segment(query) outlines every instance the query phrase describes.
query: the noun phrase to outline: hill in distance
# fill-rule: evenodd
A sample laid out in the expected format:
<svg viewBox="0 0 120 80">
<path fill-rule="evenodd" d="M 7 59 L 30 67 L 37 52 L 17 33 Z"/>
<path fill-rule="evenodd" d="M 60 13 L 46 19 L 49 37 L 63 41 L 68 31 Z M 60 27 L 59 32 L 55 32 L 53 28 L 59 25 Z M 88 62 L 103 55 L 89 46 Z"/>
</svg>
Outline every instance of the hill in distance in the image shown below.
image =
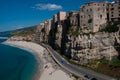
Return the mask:
<svg viewBox="0 0 120 80">
<path fill-rule="evenodd" d="M 2 32 L 0 32 L 0 35 L 5 35 L 16 36 L 14 35 L 19 36 L 23 36 L 30 35 L 34 34 L 36 29 L 37 25 L 33 25 L 35 26 L 32 26 L 24 28 L 13 30 Z"/>
</svg>

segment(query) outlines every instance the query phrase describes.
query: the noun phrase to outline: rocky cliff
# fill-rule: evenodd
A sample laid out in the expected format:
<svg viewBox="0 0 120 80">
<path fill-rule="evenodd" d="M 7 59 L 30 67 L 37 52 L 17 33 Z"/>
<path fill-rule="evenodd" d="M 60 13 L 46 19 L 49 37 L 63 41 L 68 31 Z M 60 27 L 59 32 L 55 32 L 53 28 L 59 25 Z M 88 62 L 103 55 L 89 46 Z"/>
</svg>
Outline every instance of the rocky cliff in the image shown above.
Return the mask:
<svg viewBox="0 0 120 80">
<path fill-rule="evenodd" d="M 45 30 L 45 26 L 38 26 L 37 30 L 36 31 L 36 42 L 40 43 L 41 42 L 45 42 L 49 44 L 56 50 L 60 50 L 61 54 L 63 54 L 67 56 L 73 60 L 77 60 L 77 61 L 86 63 L 91 59 L 100 59 L 105 57 L 107 60 L 111 60 L 113 56 L 118 56 L 119 54 L 118 49 L 119 51 L 120 46 L 118 45 L 120 42 L 119 43 L 119 38 L 120 36 L 119 31 L 113 32 L 105 32 L 89 33 L 84 33 L 80 30 L 79 26 L 74 26 L 68 27 L 67 22 L 68 21 L 63 21 L 65 22 L 61 25 L 57 25 L 57 23 L 53 25 L 49 32 L 49 35 L 45 35 L 48 34 Z"/>
<path fill-rule="evenodd" d="M 72 36 L 68 36 L 68 40 L 69 40 L 66 44 L 66 54 L 71 54 L 70 57 L 71 55 L 72 59 L 77 60 L 81 62 L 87 62 L 91 59 L 100 59 L 104 57 L 106 57 L 106 59 L 111 60 L 113 56 L 117 56 L 118 54 L 118 53 L 115 47 L 120 47 L 117 45 L 115 45 L 116 39 L 116 37 L 119 37 L 119 35 L 116 36 L 117 33 L 111 33 L 97 32 L 99 33 L 84 35 Z"/>
</svg>

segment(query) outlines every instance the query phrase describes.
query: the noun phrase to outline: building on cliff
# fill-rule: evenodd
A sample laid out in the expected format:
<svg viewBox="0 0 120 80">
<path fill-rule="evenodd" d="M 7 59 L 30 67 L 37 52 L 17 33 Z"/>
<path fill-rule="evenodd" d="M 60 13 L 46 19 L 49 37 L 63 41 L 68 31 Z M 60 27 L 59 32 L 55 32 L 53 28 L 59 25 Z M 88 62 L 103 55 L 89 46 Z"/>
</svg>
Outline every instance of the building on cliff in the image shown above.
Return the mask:
<svg viewBox="0 0 120 80">
<path fill-rule="evenodd" d="M 107 8 L 107 14 L 108 22 L 120 21 L 120 0 L 117 0 L 114 2 L 106 4 L 108 5 Z"/>
<path fill-rule="evenodd" d="M 35 41 L 38 43 L 43 42 L 47 42 L 48 44 L 48 39 L 49 33 L 51 29 L 52 21 L 52 19 L 50 19 L 43 22 L 44 23 L 39 24 L 36 30 Z"/>
<path fill-rule="evenodd" d="M 80 22 L 79 24 L 79 16 L 78 12 L 74 11 L 69 11 L 67 15 L 67 17 L 69 21 L 69 25 L 72 26 L 79 26 Z"/>
<path fill-rule="evenodd" d="M 81 7 L 79 12 L 80 16 L 80 26 L 82 29 L 83 30 L 87 33 L 88 32 L 98 32 L 100 28 L 100 27 L 105 26 L 105 25 L 107 21 L 107 16 L 106 12 L 107 4 L 106 2 L 91 2 L 89 3 L 88 3 L 84 5 Z"/>
<path fill-rule="evenodd" d="M 56 42 L 55 40 L 56 46 L 57 44 L 60 48 L 61 46 L 61 42 L 62 38 L 63 28 L 66 26 L 64 26 L 66 18 L 66 12 L 61 11 L 57 13 L 57 19 L 56 32 Z"/>
<path fill-rule="evenodd" d="M 44 31 L 45 35 L 45 42 L 49 43 L 48 42 L 49 31 L 51 30 L 52 23 L 52 19 L 48 19 L 50 20 L 46 20 L 44 23 L 44 25 L 45 33 Z"/>
<path fill-rule="evenodd" d="M 97 33 L 99 30 L 105 28 L 108 22 L 117 21 L 119 21 L 120 11 L 119 5 L 120 5 L 118 1 L 117 1 L 113 3 L 105 2 L 93 2 L 87 3 L 82 6 L 78 12 L 76 11 L 70 11 L 67 13 L 63 11 L 58 12 L 57 14 L 53 15 L 53 19 L 47 20 L 39 25 L 36 31 L 36 36 L 37 34 L 36 41 L 37 42 L 46 42 L 50 44 L 54 49 L 58 49 L 62 52 L 61 53 L 68 55 L 67 56 L 73 57 L 71 58 L 82 62 L 87 61 L 91 59 L 95 59 L 95 58 L 99 59 L 103 57 L 110 58 L 108 57 L 117 55 L 117 52 L 113 46 L 114 46 L 115 38 L 114 33 L 110 34 L 111 35 L 104 33 Z M 90 32 L 97 32 L 94 34 L 89 34 L 87 35 L 83 33 L 88 33 Z"/>
</svg>

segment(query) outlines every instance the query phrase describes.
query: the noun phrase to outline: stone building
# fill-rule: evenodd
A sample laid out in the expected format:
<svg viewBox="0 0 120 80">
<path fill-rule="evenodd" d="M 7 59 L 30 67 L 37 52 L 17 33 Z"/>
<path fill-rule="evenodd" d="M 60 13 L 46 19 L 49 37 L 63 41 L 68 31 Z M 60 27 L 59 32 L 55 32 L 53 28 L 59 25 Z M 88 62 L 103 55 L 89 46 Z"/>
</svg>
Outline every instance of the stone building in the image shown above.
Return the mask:
<svg viewBox="0 0 120 80">
<path fill-rule="evenodd" d="M 35 42 L 39 43 L 43 41 L 43 33 L 41 32 L 44 28 L 44 23 L 41 23 L 37 26 L 35 38 Z"/>
<path fill-rule="evenodd" d="M 69 11 L 67 17 L 69 21 L 71 27 L 72 26 L 79 26 L 79 16 L 78 12 L 74 11 Z"/>
<path fill-rule="evenodd" d="M 62 25 L 62 24 L 66 18 L 66 12 L 61 11 L 57 13 L 57 15 L 58 25 Z"/>
<path fill-rule="evenodd" d="M 53 17 L 53 23 L 56 23 L 58 21 L 57 18 L 57 14 L 54 14 Z"/>
<path fill-rule="evenodd" d="M 116 2 L 108 3 L 107 10 L 108 23 L 109 22 L 111 22 L 120 21 L 120 1 L 118 0 L 114 1 Z"/>
<path fill-rule="evenodd" d="M 47 20 L 44 22 L 45 30 L 46 35 L 50 35 L 49 34 L 50 29 L 51 31 L 52 19 L 48 19 L 50 20 Z"/>
<path fill-rule="evenodd" d="M 80 26 L 84 32 L 95 32 L 99 31 L 100 27 L 106 26 L 105 25 L 107 21 L 106 6 L 107 6 L 106 2 L 91 2 L 89 3 L 88 3 L 84 5 L 80 8 L 79 15 L 80 13 Z"/>
<path fill-rule="evenodd" d="M 58 46 L 61 47 L 61 41 L 62 37 L 63 29 L 65 26 L 64 25 L 66 18 L 66 12 L 61 11 L 57 13 L 57 23 L 56 28 L 57 26 L 56 35 L 56 41 L 55 41 Z"/>
<path fill-rule="evenodd" d="M 45 42 L 48 42 L 48 39 L 49 33 L 51 29 L 52 23 L 52 19 L 48 19 L 50 20 L 46 20 L 44 23 L 45 35 Z"/>
<path fill-rule="evenodd" d="M 40 24 L 37 28 L 37 38 L 38 42 L 40 42 L 44 41 L 49 43 L 54 49 L 58 49 L 64 54 L 71 57 L 71 58 L 76 60 L 80 62 L 86 62 L 90 60 L 91 59 L 99 59 L 103 57 L 105 57 L 109 59 L 111 59 L 110 55 L 111 56 L 116 56 L 117 54 L 117 52 L 114 47 L 115 37 L 114 33 L 109 34 L 105 33 L 99 33 L 98 31 L 102 28 L 106 27 L 107 21 L 111 22 L 112 21 L 119 21 L 120 11 L 120 3 L 117 1 L 113 3 L 103 2 L 92 2 L 85 4 L 80 8 L 79 12 L 71 11 L 67 13 L 62 11 L 61 11 L 54 15 L 52 21 L 51 19 L 44 22 Z M 91 32 L 98 32 L 94 34 L 81 34 L 84 33 L 88 33 Z M 70 34 L 70 33 L 74 33 L 75 34 Z"/>
<path fill-rule="evenodd" d="M 50 30 L 51 30 L 52 20 L 53 19 L 50 19 L 43 22 L 44 23 L 39 24 L 36 30 L 35 40 L 37 43 L 44 42 L 48 42 L 48 38 Z"/>
</svg>

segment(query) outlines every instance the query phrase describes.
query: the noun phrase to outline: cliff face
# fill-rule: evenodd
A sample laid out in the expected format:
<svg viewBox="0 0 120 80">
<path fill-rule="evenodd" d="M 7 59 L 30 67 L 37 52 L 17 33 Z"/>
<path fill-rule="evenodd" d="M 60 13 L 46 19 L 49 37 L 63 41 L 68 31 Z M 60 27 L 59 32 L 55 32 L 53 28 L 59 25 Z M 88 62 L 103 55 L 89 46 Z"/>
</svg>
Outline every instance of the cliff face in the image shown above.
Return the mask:
<svg viewBox="0 0 120 80">
<path fill-rule="evenodd" d="M 106 59 L 111 60 L 113 56 L 115 56 L 119 55 L 118 52 L 120 52 L 119 49 L 119 43 L 120 45 L 119 36 L 120 35 L 119 32 L 120 31 L 119 29 L 120 23 L 118 22 L 113 22 L 107 23 L 98 30 L 97 32 L 91 31 L 89 26 L 83 27 L 79 25 L 81 24 L 80 19 L 81 19 L 79 14 L 77 13 L 79 12 L 73 12 L 73 11 L 66 14 L 65 12 L 58 12 L 58 14 L 53 17 L 53 20 L 48 20 L 43 23 L 40 24 L 37 28 L 35 37 L 35 41 L 38 43 L 43 42 L 47 43 L 52 46 L 53 49 L 58 50 L 64 55 L 74 60 L 76 60 L 80 62 L 86 62 L 86 63 L 91 59 L 100 59 L 105 57 Z M 91 26 L 95 28 L 97 27 L 93 26 Z M 85 24 L 87 24 L 86 21 Z"/>
<path fill-rule="evenodd" d="M 50 44 L 53 48 L 57 50 L 57 49 L 60 50 L 61 54 L 63 54 L 74 60 L 76 60 L 80 62 L 86 62 L 86 63 L 91 59 L 100 59 L 105 57 L 106 59 L 111 60 L 113 56 L 117 56 L 119 55 L 117 50 L 115 49 L 120 47 L 119 46 L 116 42 L 119 43 L 119 31 L 111 33 L 104 32 L 90 33 L 85 34 L 81 32 L 79 26 L 74 26 L 68 27 L 68 25 L 69 23 L 66 21 L 61 25 L 57 25 L 57 23 L 53 25 L 49 32 L 49 34 L 48 36 L 44 26 L 38 26 L 38 27 L 36 31 L 36 42 L 40 43 L 41 42 L 45 42 Z"/>
<path fill-rule="evenodd" d="M 119 47 L 120 46 L 115 46 L 115 42 L 116 36 L 114 36 L 118 33 L 101 33 L 103 32 L 99 33 L 86 35 L 70 36 L 68 38 L 69 41 L 66 44 L 66 54 L 71 54 L 72 59 L 77 60 L 79 60 L 81 62 L 86 62 L 90 60 L 91 59 L 100 59 L 104 57 L 105 57 L 109 60 L 111 60 L 113 56 L 117 56 L 118 54 L 118 53 L 115 48 L 115 47 Z M 117 37 L 119 37 L 118 34 Z"/>
</svg>

